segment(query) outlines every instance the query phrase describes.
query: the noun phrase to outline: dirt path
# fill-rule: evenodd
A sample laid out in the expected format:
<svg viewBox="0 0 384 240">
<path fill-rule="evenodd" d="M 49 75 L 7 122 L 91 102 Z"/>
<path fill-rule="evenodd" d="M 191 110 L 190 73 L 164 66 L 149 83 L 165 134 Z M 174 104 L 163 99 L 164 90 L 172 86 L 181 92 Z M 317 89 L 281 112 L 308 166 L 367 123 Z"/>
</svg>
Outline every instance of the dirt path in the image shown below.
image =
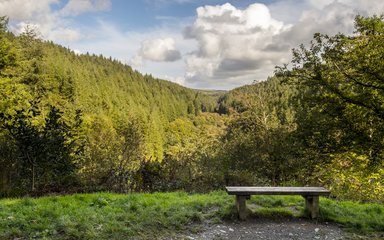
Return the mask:
<svg viewBox="0 0 384 240">
<path fill-rule="evenodd" d="M 289 219 L 272 220 L 268 219 L 252 219 L 245 222 L 228 222 L 217 225 L 208 226 L 202 233 L 180 236 L 176 239 L 205 240 L 218 240 L 222 239 L 241 240 L 261 239 L 268 240 L 268 239 L 272 240 L 315 239 L 323 240 L 350 239 L 340 228 L 333 224 L 321 223 L 316 223 L 316 221 L 311 221 L 304 219 L 291 218 Z"/>
</svg>

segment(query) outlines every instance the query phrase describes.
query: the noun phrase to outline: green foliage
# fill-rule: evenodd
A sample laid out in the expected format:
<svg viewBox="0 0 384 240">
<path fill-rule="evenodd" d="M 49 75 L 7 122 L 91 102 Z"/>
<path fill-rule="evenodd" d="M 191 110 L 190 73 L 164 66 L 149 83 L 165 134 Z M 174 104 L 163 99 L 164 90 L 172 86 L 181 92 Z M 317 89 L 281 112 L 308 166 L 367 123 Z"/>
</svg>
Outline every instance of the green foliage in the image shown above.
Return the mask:
<svg viewBox="0 0 384 240">
<path fill-rule="evenodd" d="M 30 27 L 21 35 L 15 36 L 7 31 L 7 17 L 0 17 L 0 112 L 6 121 L 0 131 L 0 163 L 5 166 L 0 173 L 0 195 L 10 194 L 9 188 L 16 194 L 25 193 L 25 186 L 33 183 L 36 173 L 43 184 L 37 189 L 42 192 L 53 190 L 49 179 L 61 178 L 59 182 L 67 182 L 63 176 L 59 177 L 60 173 L 65 175 L 69 172 L 88 190 L 102 189 L 106 190 L 125 191 L 142 188 L 141 167 L 150 162 L 161 162 L 164 157 L 167 125 L 178 118 L 210 111 L 214 111 L 217 95 L 211 95 L 195 90 L 188 89 L 173 83 L 156 79 L 149 75 L 143 75 L 118 61 L 99 56 L 87 54 L 78 55 L 70 50 L 38 38 L 38 34 Z M 72 191 L 64 184 L 58 184 L 54 191 Z M 81 112 L 83 123 L 75 124 L 76 112 Z M 13 181 L 14 177 L 23 173 L 28 180 Z M 23 160 L 18 161 L 18 149 L 22 149 L 21 153 Z M 43 168 L 57 170 L 41 173 Z M 78 142 L 80 147 L 72 147 L 73 142 Z M 20 187 L 23 191 L 15 190 Z"/>
<path fill-rule="evenodd" d="M 313 184 L 319 183 L 319 179 L 324 181 L 320 184 L 327 184 L 341 197 L 364 200 L 374 199 L 382 201 L 382 180 L 380 169 L 383 163 L 384 103 L 384 92 L 383 77 L 384 68 L 382 57 L 384 53 L 384 18 L 376 16 L 370 17 L 357 16 L 355 20 L 355 34 L 351 36 L 340 34 L 329 36 L 321 34 L 316 34 L 308 49 L 303 45 L 293 51 L 292 64 L 277 68 L 277 76 L 281 77 L 283 81 L 298 90 L 292 98 L 293 105 L 296 111 L 295 118 L 297 129 L 294 133 L 294 137 L 297 141 L 297 157 L 307 161 L 306 172 L 315 172 L 315 181 L 305 180 Z M 378 195 L 368 193 L 377 191 Z"/>
<path fill-rule="evenodd" d="M 264 82 L 259 83 L 233 90 L 222 98 L 221 107 L 227 109 L 231 115 L 231 119 L 225 136 L 223 140 L 224 144 L 222 151 L 221 158 L 223 160 L 222 169 L 225 173 L 226 185 L 234 185 L 238 184 L 245 185 L 263 185 L 268 184 L 277 185 L 281 185 L 293 178 L 297 174 L 299 162 L 295 161 L 292 148 L 293 141 L 290 134 L 295 130 L 295 124 L 293 121 L 293 113 L 288 101 L 293 91 L 285 86 L 280 85 L 279 79 L 275 78 L 271 78 Z"/>
<path fill-rule="evenodd" d="M 374 16 L 366 18 L 358 16 L 355 20 L 355 34 L 351 36 L 340 34 L 333 36 L 316 34 L 308 49 L 303 45 L 293 51 L 292 64 L 278 68 L 275 77 L 227 92 L 193 90 L 140 73 L 114 59 L 88 54 L 79 54 L 50 42 L 42 41 L 33 29 L 28 28 L 19 37 L 7 32 L 7 18 L 0 16 L 0 165 L 0 195 L 40 194 L 53 191 L 88 191 L 145 192 L 179 190 L 198 193 L 220 188 L 225 185 L 327 185 L 340 197 L 368 201 L 382 201 L 384 144 L 383 30 L 383 17 Z M 109 199 L 100 199 L 94 206 L 110 207 Z M 132 206 L 137 212 L 137 204 Z"/>
<path fill-rule="evenodd" d="M 332 161 L 326 165 L 320 165 L 317 170 L 319 179 L 319 181 L 326 184 L 330 189 L 333 194 L 339 198 L 363 201 L 371 201 L 384 202 L 384 166 L 378 166 L 376 169 L 369 166 L 370 161 L 368 156 L 360 155 L 350 152 L 346 152 L 338 155 L 332 155 Z"/>
<path fill-rule="evenodd" d="M 142 162 L 138 177 L 140 178 L 146 191 L 160 191 L 179 190 L 205 192 L 214 189 L 222 188 L 223 182 L 223 177 L 222 172 L 218 171 L 221 163 L 216 157 L 218 154 L 220 142 L 220 136 L 224 133 L 225 121 L 222 117 L 214 113 L 201 113 L 197 116 L 190 115 L 188 118 L 179 118 L 170 123 L 166 131 L 166 137 L 168 140 L 164 148 L 164 159 L 160 162 Z"/>
<path fill-rule="evenodd" d="M 73 174 L 75 169 L 71 154 L 75 152 L 78 146 L 73 137 L 73 131 L 81 122 L 77 122 L 72 126 L 61 119 L 62 113 L 56 107 L 51 107 L 49 113 L 45 118 L 43 127 L 39 127 L 36 123 L 36 119 L 42 114 L 34 107 L 28 110 L 18 110 L 15 115 L 9 115 L 1 114 L 0 118 L 3 123 L 1 127 L 5 130 L 6 135 L 13 145 L 11 148 L 14 152 L 10 155 L 3 157 L 7 170 L 12 173 L 8 181 L 15 182 L 13 188 L 18 189 L 23 192 L 27 192 L 28 185 L 32 193 L 36 191 L 43 192 L 52 191 L 53 189 L 63 187 L 74 184 Z"/>
<path fill-rule="evenodd" d="M 83 156 L 80 161 L 80 176 L 84 185 L 91 188 L 98 186 L 95 190 L 108 189 L 122 192 L 127 191 L 132 183 L 132 174 L 139 169 L 141 161 L 145 161 L 145 150 L 144 148 L 146 132 L 144 123 L 138 119 L 133 118 L 127 123 L 120 126 L 116 129 L 111 121 L 108 117 L 97 117 L 89 124 L 93 124 L 88 127 L 90 132 L 86 132 L 86 142 Z"/>
<path fill-rule="evenodd" d="M 3 76 L 1 77 L 4 77 L 5 73 L 4 73 L 7 67 L 15 65 L 16 59 L 16 54 L 15 50 L 12 46 L 11 42 L 6 38 L 7 30 L 8 18 L 4 16 L 0 18 L 0 70 Z"/>
<path fill-rule="evenodd" d="M 355 22 L 356 33 L 352 37 L 341 34 L 330 36 L 319 34 L 315 35 L 310 47 L 306 49 L 303 45 L 293 51 L 292 69 L 287 66 L 279 68 L 277 74 L 284 78 L 286 82 L 296 84 L 301 90 L 297 97 L 298 112 L 297 119 L 298 127 L 302 134 L 303 139 L 308 143 L 308 147 L 318 148 L 322 153 L 330 153 L 348 148 L 361 151 L 368 154 L 373 164 L 379 163 L 382 158 L 384 107 L 384 91 L 383 80 L 384 65 L 382 59 L 384 51 L 384 24 L 383 17 L 374 16 L 370 18 L 357 16 Z"/>
</svg>

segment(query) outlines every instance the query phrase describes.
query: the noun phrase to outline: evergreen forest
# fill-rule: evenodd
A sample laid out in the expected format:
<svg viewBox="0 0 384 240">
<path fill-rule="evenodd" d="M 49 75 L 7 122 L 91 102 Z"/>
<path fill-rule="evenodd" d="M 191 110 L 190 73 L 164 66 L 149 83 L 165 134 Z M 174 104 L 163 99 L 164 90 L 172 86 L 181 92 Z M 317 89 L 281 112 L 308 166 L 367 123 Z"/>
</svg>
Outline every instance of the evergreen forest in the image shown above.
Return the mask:
<svg viewBox="0 0 384 240">
<path fill-rule="evenodd" d="M 334 198 L 384 203 L 384 16 L 355 17 L 355 33 L 350 35 L 340 34 L 330 36 L 319 33 L 314 35 L 312 41 L 296 47 L 291 62 L 277 67 L 274 75 L 265 80 L 228 91 L 206 91 L 191 89 L 141 73 L 115 59 L 93 54 L 77 54 L 70 49 L 39 38 L 35 32 L 29 29 L 17 36 L 8 31 L 8 17 L 0 17 L 0 197 L 39 196 L 54 193 L 62 194 L 105 191 L 124 193 L 131 192 L 164 192 L 181 190 L 188 192 L 206 192 L 223 189 L 226 185 L 289 186 L 323 186 L 329 188 Z"/>
</svg>

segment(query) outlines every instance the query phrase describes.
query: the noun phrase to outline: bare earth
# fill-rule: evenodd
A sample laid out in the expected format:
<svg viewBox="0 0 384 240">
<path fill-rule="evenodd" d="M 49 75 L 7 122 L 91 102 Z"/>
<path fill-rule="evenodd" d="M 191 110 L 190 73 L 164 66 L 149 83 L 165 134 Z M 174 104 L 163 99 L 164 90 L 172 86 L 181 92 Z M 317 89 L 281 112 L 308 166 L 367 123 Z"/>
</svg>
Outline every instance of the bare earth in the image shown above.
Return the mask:
<svg viewBox="0 0 384 240">
<path fill-rule="evenodd" d="M 244 222 L 228 222 L 217 225 L 206 226 L 206 229 L 199 233 L 179 236 L 175 239 L 206 240 L 218 240 L 222 239 L 241 240 L 261 239 L 270 240 L 316 239 L 322 240 L 351 239 L 350 234 L 347 238 L 347 234 L 340 228 L 334 224 L 322 223 L 317 223 L 317 222 L 304 219 L 293 218 L 285 219 L 250 219 Z"/>
</svg>

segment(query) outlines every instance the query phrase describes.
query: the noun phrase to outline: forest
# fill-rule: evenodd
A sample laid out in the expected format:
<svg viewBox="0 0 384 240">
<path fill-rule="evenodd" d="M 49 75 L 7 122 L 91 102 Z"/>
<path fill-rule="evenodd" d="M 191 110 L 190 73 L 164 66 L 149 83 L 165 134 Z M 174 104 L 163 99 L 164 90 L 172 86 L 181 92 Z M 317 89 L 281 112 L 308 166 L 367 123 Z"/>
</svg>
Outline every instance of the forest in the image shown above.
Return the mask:
<svg viewBox="0 0 384 240">
<path fill-rule="evenodd" d="M 312 41 L 294 48 L 291 62 L 277 67 L 274 75 L 265 80 L 228 91 L 203 91 L 191 89 L 138 72 L 117 60 L 92 54 L 77 54 L 72 50 L 39 38 L 34 31 L 29 29 L 17 36 L 7 30 L 8 17 L 0 17 L 0 197 L 40 196 L 52 193 L 62 194 L 105 191 L 124 193 L 131 192 L 165 192 L 179 190 L 190 192 L 208 192 L 222 189 L 226 185 L 295 186 L 324 186 L 330 189 L 334 198 L 384 203 L 384 16 L 356 17 L 354 35 L 339 34 L 330 36 L 319 33 L 314 35 Z"/>
</svg>

